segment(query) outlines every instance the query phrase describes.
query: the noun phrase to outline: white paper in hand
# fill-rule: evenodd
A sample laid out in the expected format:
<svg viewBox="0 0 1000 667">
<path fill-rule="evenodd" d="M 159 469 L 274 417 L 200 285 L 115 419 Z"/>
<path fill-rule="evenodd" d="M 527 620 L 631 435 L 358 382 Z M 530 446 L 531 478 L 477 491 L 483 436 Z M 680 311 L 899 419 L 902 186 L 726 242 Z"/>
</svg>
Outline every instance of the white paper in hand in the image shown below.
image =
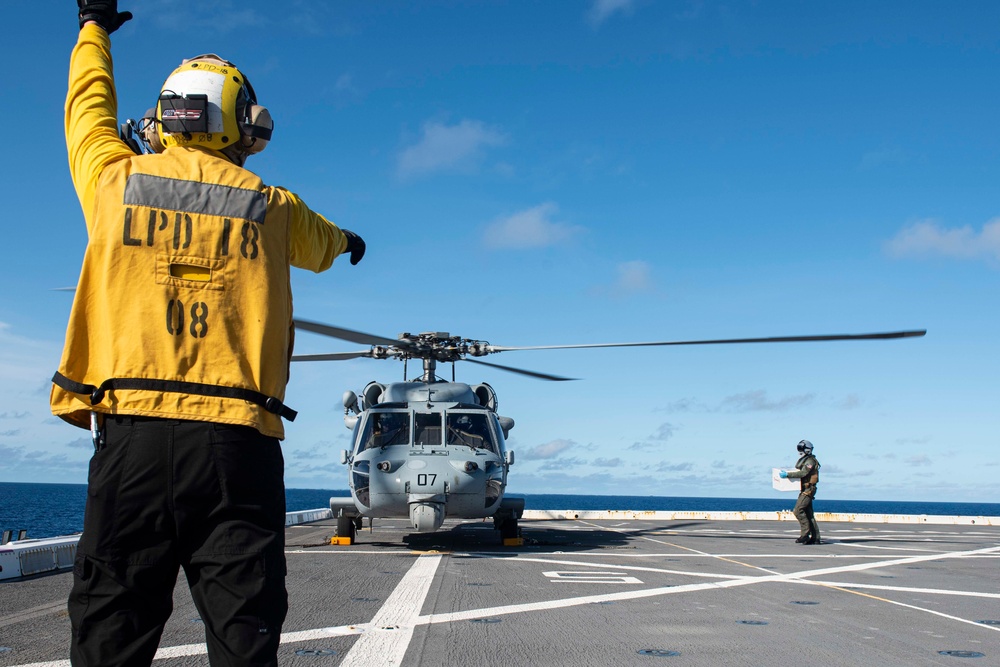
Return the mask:
<svg viewBox="0 0 1000 667">
<path fill-rule="evenodd" d="M 775 490 L 782 491 L 799 491 L 801 485 L 798 479 L 781 478 L 779 475 L 781 468 L 772 468 L 772 485 Z"/>
</svg>

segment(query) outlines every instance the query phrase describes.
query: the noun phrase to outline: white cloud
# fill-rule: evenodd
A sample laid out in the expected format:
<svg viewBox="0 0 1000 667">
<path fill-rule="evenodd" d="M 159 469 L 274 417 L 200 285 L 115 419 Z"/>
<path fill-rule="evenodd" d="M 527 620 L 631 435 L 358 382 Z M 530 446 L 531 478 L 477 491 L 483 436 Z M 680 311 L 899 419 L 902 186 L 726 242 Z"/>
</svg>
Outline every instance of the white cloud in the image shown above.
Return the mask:
<svg viewBox="0 0 1000 667">
<path fill-rule="evenodd" d="M 192 11 L 191 3 L 178 2 L 174 0 L 144 0 L 142 18 L 154 21 L 159 29 L 182 32 L 188 34 L 202 32 L 218 35 L 227 35 L 242 31 L 251 33 L 262 30 L 274 31 L 281 30 L 300 36 L 303 32 L 314 35 L 345 31 L 344 18 L 334 13 L 326 4 L 296 0 L 287 0 L 262 10 L 251 8 L 233 0 L 199 0 L 196 11 Z M 126 29 L 137 30 L 139 25 L 126 24 Z"/>
<path fill-rule="evenodd" d="M 37 481 L 78 483 L 86 479 L 87 461 L 94 448 L 86 431 L 74 428 L 50 414 L 48 399 L 53 371 L 59 364 L 62 341 L 20 332 L 7 323 L 0 322 L 0 401 L 5 405 L 0 417 L 0 478 L 9 481 Z M 53 332 L 55 337 L 61 339 L 61 332 Z"/>
<path fill-rule="evenodd" d="M 634 4 L 634 0 L 594 0 L 588 12 L 587 17 L 588 22 L 594 27 L 598 27 L 605 21 L 613 15 L 617 13 L 631 13 Z"/>
<path fill-rule="evenodd" d="M 978 232 L 968 225 L 957 228 L 943 228 L 935 220 L 924 220 L 913 223 L 902 230 L 892 239 L 886 243 L 885 250 L 893 257 L 904 257 L 940 256 L 961 259 L 976 259 L 985 258 L 1000 259 L 1000 217 L 983 224 L 982 230 Z"/>
<path fill-rule="evenodd" d="M 660 472 L 686 472 L 694 469 L 693 463 L 689 462 L 675 463 L 668 461 L 662 461 L 656 466 L 655 471 Z"/>
<path fill-rule="evenodd" d="M 642 294 L 652 293 L 655 288 L 652 276 L 652 269 L 650 264 L 642 260 L 634 260 L 621 263 L 615 266 L 615 277 L 609 284 L 595 285 L 592 289 L 592 293 L 596 296 L 614 299 L 621 299 L 633 297 Z"/>
<path fill-rule="evenodd" d="M 859 396 L 852 393 L 843 398 L 838 405 L 841 409 L 848 410 L 856 409 L 861 406 L 862 402 Z"/>
<path fill-rule="evenodd" d="M 245 29 L 251 30 L 270 25 L 274 17 L 269 17 L 249 8 L 235 8 L 232 0 L 203 0 L 199 4 L 197 12 L 191 12 L 190 8 L 182 7 L 172 0 L 158 0 L 145 10 L 160 29 L 191 31 L 213 30 L 219 33 L 226 34 Z"/>
<path fill-rule="evenodd" d="M 665 441 L 671 438 L 677 430 L 677 427 L 671 423 L 665 422 L 660 425 L 656 433 L 650 436 L 650 439 L 660 441 Z"/>
<path fill-rule="evenodd" d="M 795 396 L 790 396 L 777 400 L 770 400 L 765 390 L 755 390 L 727 397 L 723 400 L 721 408 L 739 412 L 762 411 L 782 411 L 810 404 L 816 396 L 812 393 Z"/>
<path fill-rule="evenodd" d="M 505 135 L 497 129 L 488 126 L 481 121 L 463 120 L 457 124 L 451 126 L 431 120 L 424 124 L 420 140 L 400 153 L 397 162 L 397 173 L 402 177 L 418 176 L 436 171 L 451 169 L 467 169 L 472 167 L 481 156 L 484 148 L 502 145 L 507 141 Z"/>
<path fill-rule="evenodd" d="M 655 433 L 649 436 L 643 441 L 633 443 L 628 449 L 642 452 L 649 451 L 656 451 L 662 449 L 663 443 L 672 438 L 679 427 L 667 422 L 665 422 L 660 425 Z"/>
<path fill-rule="evenodd" d="M 620 293 L 632 293 L 646 291 L 652 288 L 651 267 L 647 262 L 640 260 L 634 260 L 619 264 L 617 268 L 617 278 L 614 285 L 614 291 Z"/>
<path fill-rule="evenodd" d="M 547 202 L 535 207 L 518 212 L 508 217 L 498 219 L 487 226 L 483 234 L 484 244 L 490 249 L 517 249 L 545 247 L 555 245 L 569 239 L 580 232 L 583 228 L 554 221 L 552 218 L 558 209 L 557 205 L 551 202 Z"/>
<path fill-rule="evenodd" d="M 50 378 L 53 370 L 59 362 L 61 343 L 16 334 L 9 324 L 0 321 L 0 378 L 11 395 L 24 396 L 26 388 L 44 384 L 46 393 L 51 386 Z M 7 409 L 4 414 L 8 416 L 24 411 L 19 410 L 16 403 L 8 399 L 6 403 Z M 43 407 L 48 407 L 47 401 Z"/>
<path fill-rule="evenodd" d="M 910 466 L 928 466 L 932 464 L 930 458 L 925 454 L 921 454 L 908 457 L 905 461 L 906 464 Z"/>
<path fill-rule="evenodd" d="M 668 413 L 700 411 L 706 411 L 708 410 L 707 406 L 693 398 L 682 398 L 671 403 L 661 410 Z"/>
<path fill-rule="evenodd" d="M 593 461 L 593 465 L 599 468 L 616 468 L 624 465 L 624 461 L 619 457 L 613 458 L 598 458 Z"/>
<path fill-rule="evenodd" d="M 564 471 L 570 468 L 583 467 L 590 467 L 588 460 L 578 457 L 572 457 L 570 458 L 565 458 L 551 459 L 547 460 L 538 467 L 538 472 L 549 472 L 553 471 L 558 472 Z"/>
<path fill-rule="evenodd" d="M 522 454 L 525 459 L 550 459 L 556 457 L 566 450 L 574 446 L 574 441 L 563 439 L 557 439 L 529 449 Z"/>
</svg>

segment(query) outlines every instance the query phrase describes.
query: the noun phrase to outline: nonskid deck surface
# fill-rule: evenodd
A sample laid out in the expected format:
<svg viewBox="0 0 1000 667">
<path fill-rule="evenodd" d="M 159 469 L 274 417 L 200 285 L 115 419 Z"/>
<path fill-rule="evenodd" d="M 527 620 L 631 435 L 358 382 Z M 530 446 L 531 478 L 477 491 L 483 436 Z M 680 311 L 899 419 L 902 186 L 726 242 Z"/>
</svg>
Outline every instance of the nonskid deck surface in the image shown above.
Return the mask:
<svg viewBox="0 0 1000 667">
<path fill-rule="evenodd" d="M 771 521 L 521 521 L 524 546 L 504 547 L 491 522 L 449 522 L 435 534 L 412 535 L 404 521 L 377 520 L 371 532 L 366 525 L 353 546 L 329 546 L 335 520 L 287 528 L 289 610 L 278 658 L 283 665 L 398 665 L 413 666 L 518 665 L 751 665 L 807 663 L 813 665 L 1000 665 L 1000 527 L 823 523 L 823 545 L 796 545 L 797 526 Z M 72 576 L 65 572 L 0 585 L 0 665 L 67 665 L 69 624 L 64 606 Z M 207 665 L 201 623 L 181 576 L 175 595 L 175 609 L 162 640 L 156 665 Z"/>
</svg>

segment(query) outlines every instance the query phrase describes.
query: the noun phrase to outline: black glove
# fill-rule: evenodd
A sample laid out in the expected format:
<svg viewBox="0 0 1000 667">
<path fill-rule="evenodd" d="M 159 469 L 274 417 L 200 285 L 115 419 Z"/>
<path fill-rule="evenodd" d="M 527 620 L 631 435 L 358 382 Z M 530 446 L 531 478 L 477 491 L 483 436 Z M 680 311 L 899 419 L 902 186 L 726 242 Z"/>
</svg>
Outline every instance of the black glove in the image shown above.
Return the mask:
<svg viewBox="0 0 1000 667">
<path fill-rule="evenodd" d="M 343 228 L 342 231 L 346 237 L 347 241 L 347 246 L 345 253 L 350 252 L 350 263 L 355 266 L 360 262 L 364 255 L 366 250 L 366 245 L 363 239 L 356 234 Z"/>
<path fill-rule="evenodd" d="M 79 21 L 81 29 L 89 21 L 93 21 L 99 24 L 109 35 L 127 21 L 133 18 L 132 12 L 117 12 L 117 0 L 77 0 L 79 9 Z"/>
</svg>

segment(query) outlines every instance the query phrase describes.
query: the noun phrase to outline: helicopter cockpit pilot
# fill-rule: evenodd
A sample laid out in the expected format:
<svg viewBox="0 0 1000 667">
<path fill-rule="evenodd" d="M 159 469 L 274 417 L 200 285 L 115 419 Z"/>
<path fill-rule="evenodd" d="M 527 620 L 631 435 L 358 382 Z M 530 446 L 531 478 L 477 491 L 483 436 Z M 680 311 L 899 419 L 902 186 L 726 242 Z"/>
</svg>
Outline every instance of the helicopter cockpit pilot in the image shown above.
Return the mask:
<svg viewBox="0 0 1000 667">
<path fill-rule="evenodd" d="M 469 446 L 475 449 L 486 449 L 495 453 L 499 452 L 498 447 L 489 427 L 486 414 L 458 414 L 450 413 L 447 417 L 447 444 Z"/>
<path fill-rule="evenodd" d="M 362 445 L 359 450 L 384 447 L 391 445 L 408 445 L 410 440 L 409 431 L 409 414 L 404 412 L 373 413 L 366 426 L 361 439 Z"/>
</svg>

